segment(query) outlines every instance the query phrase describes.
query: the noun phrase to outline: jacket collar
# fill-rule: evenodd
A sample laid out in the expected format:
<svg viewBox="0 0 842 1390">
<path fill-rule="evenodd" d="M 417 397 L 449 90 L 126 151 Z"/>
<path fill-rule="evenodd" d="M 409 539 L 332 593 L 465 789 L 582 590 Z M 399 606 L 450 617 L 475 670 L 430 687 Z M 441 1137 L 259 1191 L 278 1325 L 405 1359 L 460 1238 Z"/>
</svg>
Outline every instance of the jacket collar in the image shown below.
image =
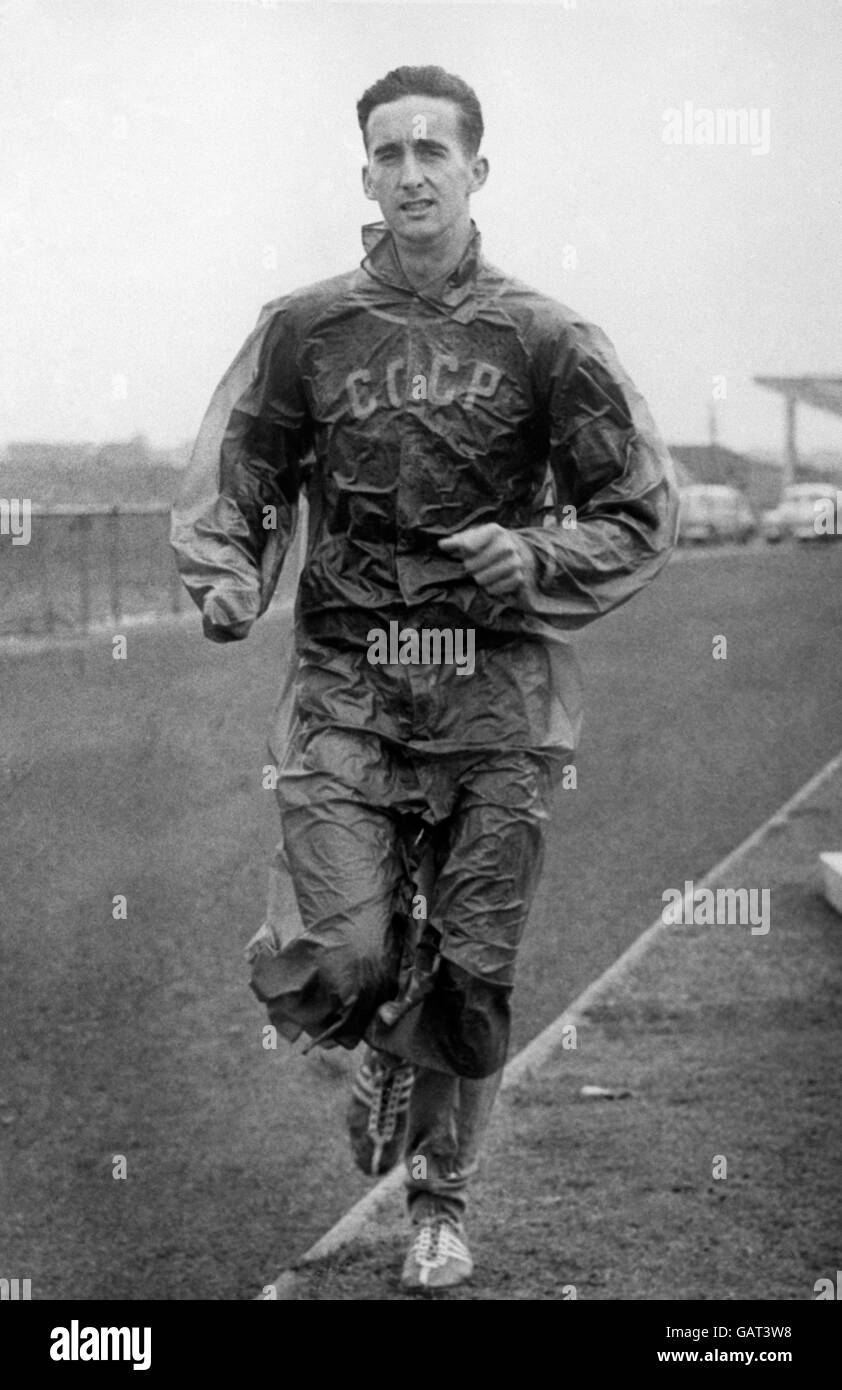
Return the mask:
<svg viewBox="0 0 842 1390">
<path fill-rule="evenodd" d="M 472 220 L 470 239 L 460 262 L 434 296 L 423 294 L 419 296 L 429 302 L 458 311 L 457 316 L 466 320 L 475 316 L 472 311 L 476 297 L 476 280 L 481 261 L 481 234 Z M 407 279 L 401 267 L 393 237 L 383 221 L 362 226 L 362 239 L 366 254 L 361 264 L 363 269 L 374 278 L 411 293 L 418 293 Z"/>
</svg>

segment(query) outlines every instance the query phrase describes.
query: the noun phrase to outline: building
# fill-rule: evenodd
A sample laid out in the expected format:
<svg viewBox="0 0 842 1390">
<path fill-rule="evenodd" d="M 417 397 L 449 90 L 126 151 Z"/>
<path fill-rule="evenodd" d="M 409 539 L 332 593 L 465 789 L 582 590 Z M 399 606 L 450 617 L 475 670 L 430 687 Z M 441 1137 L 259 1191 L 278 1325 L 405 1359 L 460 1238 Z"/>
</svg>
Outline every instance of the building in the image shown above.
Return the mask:
<svg viewBox="0 0 842 1390">
<path fill-rule="evenodd" d="M 757 513 L 778 504 L 783 475 L 781 467 L 736 452 L 715 442 L 705 445 L 670 445 L 669 450 L 675 464 L 677 479 L 680 487 L 696 484 L 713 484 L 733 487 L 744 493 L 752 509 Z"/>
</svg>

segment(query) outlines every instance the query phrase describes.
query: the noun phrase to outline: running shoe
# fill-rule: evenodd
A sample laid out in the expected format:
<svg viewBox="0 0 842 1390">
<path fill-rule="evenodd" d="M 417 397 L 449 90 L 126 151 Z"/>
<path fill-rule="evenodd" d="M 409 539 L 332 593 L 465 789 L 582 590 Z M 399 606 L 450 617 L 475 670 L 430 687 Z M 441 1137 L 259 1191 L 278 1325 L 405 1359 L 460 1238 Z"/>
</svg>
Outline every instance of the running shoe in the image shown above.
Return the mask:
<svg viewBox="0 0 842 1390">
<path fill-rule="evenodd" d="M 449 1216 L 433 1216 L 424 1219 L 417 1225 L 403 1268 L 401 1280 L 403 1287 L 408 1290 L 444 1289 L 456 1286 L 469 1279 L 473 1271 L 473 1261 L 467 1245 L 462 1225 Z"/>
<path fill-rule="evenodd" d="M 411 1064 L 389 1061 L 372 1049 L 368 1048 L 355 1078 L 347 1114 L 347 1122 L 353 1155 L 357 1166 L 369 1176 L 383 1175 L 392 1169 L 402 1157 L 408 1121 L 408 1109 L 414 1078 L 414 1068 Z"/>
</svg>

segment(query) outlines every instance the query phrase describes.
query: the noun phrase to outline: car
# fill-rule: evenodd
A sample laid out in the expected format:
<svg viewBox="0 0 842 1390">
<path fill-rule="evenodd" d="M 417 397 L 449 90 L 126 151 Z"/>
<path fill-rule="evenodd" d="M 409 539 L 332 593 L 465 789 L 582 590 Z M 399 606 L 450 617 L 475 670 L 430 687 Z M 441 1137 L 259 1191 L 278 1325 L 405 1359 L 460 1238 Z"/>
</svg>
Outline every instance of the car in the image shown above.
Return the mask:
<svg viewBox="0 0 842 1390">
<path fill-rule="evenodd" d="M 836 528 L 817 527 L 817 520 L 827 513 L 827 506 L 818 505 L 829 501 L 835 510 L 838 486 L 834 483 L 803 483 L 786 486 L 783 490 L 780 502 L 774 509 L 765 512 L 761 519 L 761 533 L 767 542 L 774 543 L 790 536 L 802 541 L 823 539 L 827 534 L 836 534 Z"/>
<path fill-rule="evenodd" d="M 757 532 L 757 522 L 747 500 L 737 489 L 722 485 L 694 484 L 681 488 L 679 512 L 679 541 L 685 543 L 748 542 Z"/>
</svg>

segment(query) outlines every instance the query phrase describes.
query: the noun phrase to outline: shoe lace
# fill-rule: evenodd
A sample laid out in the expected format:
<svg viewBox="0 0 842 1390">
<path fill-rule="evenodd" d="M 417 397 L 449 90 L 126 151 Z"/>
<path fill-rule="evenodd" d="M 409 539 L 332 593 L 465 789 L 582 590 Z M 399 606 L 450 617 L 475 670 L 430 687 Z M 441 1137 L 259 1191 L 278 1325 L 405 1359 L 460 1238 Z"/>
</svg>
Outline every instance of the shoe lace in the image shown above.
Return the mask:
<svg viewBox="0 0 842 1390">
<path fill-rule="evenodd" d="M 430 1268 L 441 1267 L 452 1254 L 464 1258 L 467 1252 L 457 1231 L 449 1220 L 439 1217 L 422 1222 L 414 1243 L 414 1257 L 418 1264 Z"/>
<path fill-rule="evenodd" d="M 368 1131 L 371 1136 L 387 1142 L 393 1138 L 396 1129 L 399 1111 L 407 1089 L 406 1078 L 397 1071 L 393 1071 L 384 1075 L 378 1088 L 377 1103 L 371 1105 L 368 1124 Z"/>
</svg>

